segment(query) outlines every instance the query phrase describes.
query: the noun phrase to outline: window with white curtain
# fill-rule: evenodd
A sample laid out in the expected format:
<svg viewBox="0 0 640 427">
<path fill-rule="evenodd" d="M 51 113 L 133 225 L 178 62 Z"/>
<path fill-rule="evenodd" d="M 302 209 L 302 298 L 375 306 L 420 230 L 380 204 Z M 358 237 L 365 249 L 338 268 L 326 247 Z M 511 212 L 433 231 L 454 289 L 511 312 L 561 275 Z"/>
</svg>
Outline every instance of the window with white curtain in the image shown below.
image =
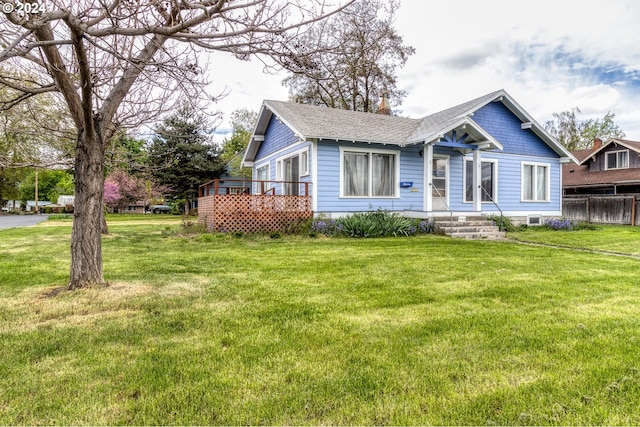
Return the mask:
<svg viewBox="0 0 640 427">
<path fill-rule="evenodd" d="M 342 153 L 342 195 L 345 197 L 392 197 L 396 195 L 397 180 L 396 178 L 398 154 L 380 151 L 343 150 Z"/>
<path fill-rule="evenodd" d="M 629 167 L 629 150 L 622 150 L 624 151 L 606 152 L 606 162 L 605 169 L 623 169 Z"/>
<path fill-rule="evenodd" d="M 549 164 L 522 163 L 522 201 L 550 201 L 549 193 L 550 189 L 549 182 Z"/>
</svg>

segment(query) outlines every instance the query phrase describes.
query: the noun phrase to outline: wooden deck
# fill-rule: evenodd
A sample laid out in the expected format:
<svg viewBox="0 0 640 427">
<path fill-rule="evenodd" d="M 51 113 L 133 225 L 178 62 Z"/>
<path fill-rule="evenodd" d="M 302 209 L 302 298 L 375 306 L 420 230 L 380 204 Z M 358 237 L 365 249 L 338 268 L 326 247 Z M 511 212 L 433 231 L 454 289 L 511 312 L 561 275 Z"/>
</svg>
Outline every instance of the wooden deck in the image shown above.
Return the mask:
<svg viewBox="0 0 640 427">
<path fill-rule="evenodd" d="M 198 215 L 199 223 L 205 225 L 208 230 L 218 232 L 235 232 L 240 231 L 246 233 L 284 231 L 300 223 L 313 217 L 312 204 L 310 193 L 310 183 L 278 181 L 266 181 L 214 180 L 200 186 L 198 202 Z"/>
</svg>

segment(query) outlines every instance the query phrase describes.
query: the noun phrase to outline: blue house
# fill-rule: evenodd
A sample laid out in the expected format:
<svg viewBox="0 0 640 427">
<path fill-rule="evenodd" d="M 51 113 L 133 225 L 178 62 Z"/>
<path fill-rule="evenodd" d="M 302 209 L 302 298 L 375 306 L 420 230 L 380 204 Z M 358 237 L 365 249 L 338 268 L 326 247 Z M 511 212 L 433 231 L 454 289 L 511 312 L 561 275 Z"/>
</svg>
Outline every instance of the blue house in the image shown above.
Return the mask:
<svg viewBox="0 0 640 427">
<path fill-rule="evenodd" d="M 264 182 L 272 182 L 267 186 L 274 194 L 299 195 L 303 185 L 310 191 L 313 214 L 337 217 L 351 213 L 379 209 L 400 213 L 406 216 L 424 217 L 503 214 L 516 223 L 540 223 L 543 218 L 562 217 L 562 199 L 561 164 L 577 160 L 546 131 L 503 89 L 419 119 L 350 111 L 295 103 L 268 100 L 263 102 L 257 123 L 243 159 L 243 165 L 253 169 L 253 180 L 262 182 L 262 189 L 254 188 L 253 193 L 264 191 Z M 274 188 L 278 182 L 283 183 L 278 191 Z"/>
</svg>

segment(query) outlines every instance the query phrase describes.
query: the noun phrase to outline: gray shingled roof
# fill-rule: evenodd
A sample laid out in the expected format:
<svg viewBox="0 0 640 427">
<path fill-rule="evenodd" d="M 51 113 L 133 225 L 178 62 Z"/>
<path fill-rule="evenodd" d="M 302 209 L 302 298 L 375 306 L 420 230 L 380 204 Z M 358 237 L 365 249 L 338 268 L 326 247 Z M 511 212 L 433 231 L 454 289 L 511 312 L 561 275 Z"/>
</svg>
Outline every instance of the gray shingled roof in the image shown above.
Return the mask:
<svg viewBox="0 0 640 427">
<path fill-rule="evenodd" d="M 501 99 L 523 122 L 534 121 L 504 90 L 499 90 L 419 119 L 415 119 L 368 113 L 273 100 L 264 101 L 261 113 L 243 161 L 252 161 L 268 124 L 268 119 L 274 114 L 303 140 L 314 139 L 327 139 L 389 144 L 403 146 L 409 144 L 434 141 L 443 134 L 462 124 L 463 121 L 471 122 L 472 127 L 477 127 L 470 118 L 473 112 L 489 103 Z M 534 131 L 560 155 L 575 160 L 572 155 L 540 126 L 534 122 Z"/>
<path fill-rule="evenodd" d="M 335 139 L 354 141 L 361 141 L 402 145 L 424 141 L 425 137 L 441 132 L 463 117 L 498 97 L 503 91 L 496 91 L 481 97 L 419 119 L 415 119 L 329 108 L 320 106 L 270 100 L 263 102 L 266 106 L 291 128 L 295 130 L 302 138 Z"/>
<path fill-rule="evenodd" d="M 297 103 L 268 100 L 264 102 L 266 107 L 303 138 L 333 139 L 351 141 L 362 141 L 395 144 L 405 144 L 417 125 L 417 120 L 392 116 L 352 111 Z"/>
</svg>

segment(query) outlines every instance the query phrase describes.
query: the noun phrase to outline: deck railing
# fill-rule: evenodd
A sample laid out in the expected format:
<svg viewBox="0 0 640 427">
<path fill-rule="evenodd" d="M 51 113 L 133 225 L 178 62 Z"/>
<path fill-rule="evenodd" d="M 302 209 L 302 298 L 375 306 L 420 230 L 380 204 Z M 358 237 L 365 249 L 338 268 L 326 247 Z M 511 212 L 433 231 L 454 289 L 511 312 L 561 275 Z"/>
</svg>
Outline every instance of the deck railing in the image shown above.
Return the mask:
<svg viewBox="0 0 640 427">
<path fill-rule="evenodd" d="M 310 182 L 274 181 L 226 180 L 214 180 L 200 186 L 199 190 L 198 209 L 199 222 L 209 230 L 219 232 L 234 232 L 241 231 L 245 233 L 285 231 L 299 223 L 313 217 Z"/>
<path fill-rule="evenodd" d="M 310 182 L 284 181 L 252 180 L 226 179 L 226 180 L 215 179 L 199 186 L 199 197 L 217 194 L 248 194 L 267 195 L 310 196 Z"/>
</svg>

